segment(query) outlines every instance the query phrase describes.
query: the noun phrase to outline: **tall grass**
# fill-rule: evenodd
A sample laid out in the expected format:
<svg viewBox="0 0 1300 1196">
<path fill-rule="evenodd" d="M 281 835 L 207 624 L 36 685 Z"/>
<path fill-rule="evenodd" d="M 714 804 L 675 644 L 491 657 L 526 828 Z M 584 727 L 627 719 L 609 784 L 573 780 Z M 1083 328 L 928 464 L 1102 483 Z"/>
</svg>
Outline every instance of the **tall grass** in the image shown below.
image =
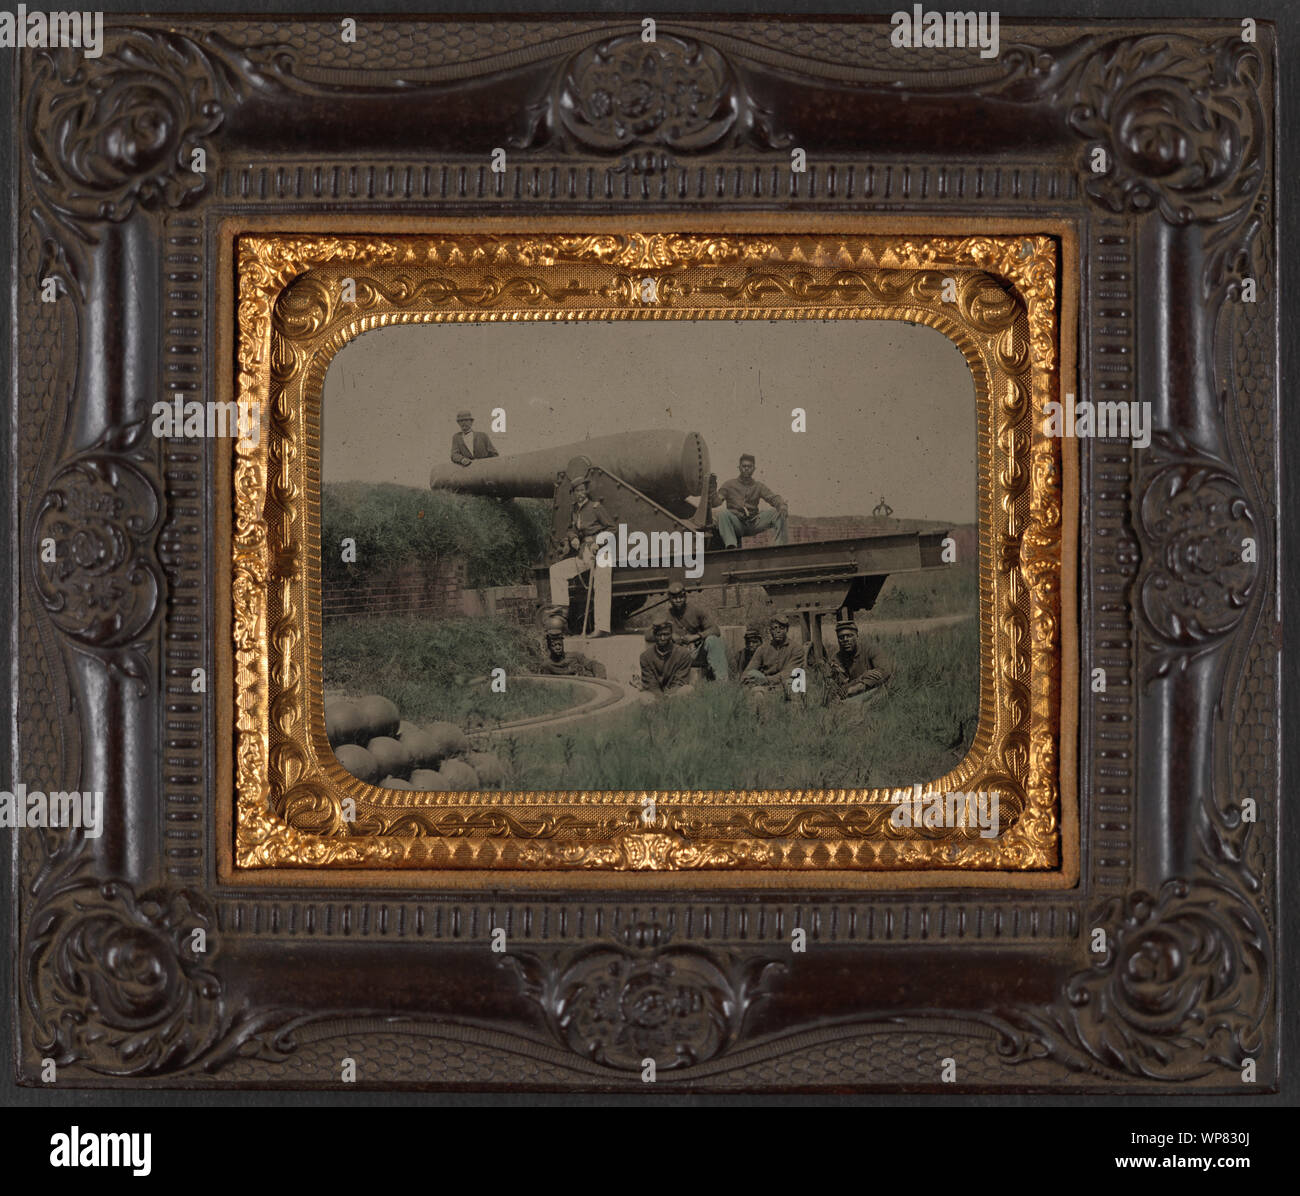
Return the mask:
<svg viewBox="0 0 1300 1196">
<path fill-rule="evenodd" d="M 738 684 L 704 684 L 689 694 L 641 706 L 603 723 L 571 725 L 556 732 L 536 732 L 519 740 L 516 783 L 539 789 L 821 788 L 894 786 L 932 779 L 950 770 L 967 750 L 975 732 L 978 709 L 978 641 L 975 621 L 940 629 L 880 638 L 896 657 L 897 670 L 885 698 L 872 707 L 831 702 L 816 677 L 806 693 L 787 701 L 771 696 L 759 699 Z"/>
<path fill-rule="evenodd" d="M 873 619 L 910 619 L 978 613 L 978 580 L 976 563 L 972 562 L 965 564 L 956 564 L 941 570 L 935 569 L 892 575 L 885 584 L 870 614 L 864 621 L 864 627 Z"/>
<path fill-rule="evenodd" d="M 975 732 L 978 707 L 978 622 L 971 620 L 933 630 L 876 636 L 895 657 L 896 671 L 884 698 L 870 707 L 832 702 L 819 675 L 810 676 L 809 692 L 786 701 L 776 695 L 759 699 L 738 683 L 700 685 L 693 693 L 637 706 L 620 714 L 556 728 L 517 733 L 509 742 L 508 787 L 545 789 L 828 788 L 885 787 L 932 779 L 950 770 L 967 750 Z M 451 721 L 472 729 L 567 708 L 578 701 L 579 691 L 563 683 L 530 683 L 513 675 L 533 669 L 540 651 L 529 631 L 499 619 L 475 618 L 442 621 L 390 617 L 326 626 L 324 650 L 325 687 L 351 696 L 377 692 L 397 703 L 403 717 L 414 722 Z M 502 666 L 510 679 L 503 695 L 469 681 Z"/>
<path fill-rule="evenodd" d="M 535 634 L 501 619 L 480 617 L 445 620 L 389 616 L 330 623 L 325 626 L 323 648 L 323 687 L 353 696 L 376 693 L 395 701 L 404 719 L 415 722 L 450 721 L 469 727 L 488 726 L 566 708 L 578 702 L 578 690 L 570 684 L 510 680 L 517 673 L 531 671 L 540 656 Z M 506 692 L 494 694 L 488 686 L 469 684 L 497 667 L 507 670 Z"/>
<path fill-rule="evenodd" d="M 321 508 L 322 583 L 325 592 L 348 592 L 362 586 L 375 571 L 445 556 L 463 557 L 467 564 L 468 584 L 474 588 L 514 584 L 527 579 L 532 565 L 544 555 L 550 532 L 550 507 L 537 500 L 502 500 L 388 484 L 347 482 L 323 485 Z M 351 538 L 356 544 L 356 563 L 343 563 L 338 547 L 343 538 Z"/>
</svg>

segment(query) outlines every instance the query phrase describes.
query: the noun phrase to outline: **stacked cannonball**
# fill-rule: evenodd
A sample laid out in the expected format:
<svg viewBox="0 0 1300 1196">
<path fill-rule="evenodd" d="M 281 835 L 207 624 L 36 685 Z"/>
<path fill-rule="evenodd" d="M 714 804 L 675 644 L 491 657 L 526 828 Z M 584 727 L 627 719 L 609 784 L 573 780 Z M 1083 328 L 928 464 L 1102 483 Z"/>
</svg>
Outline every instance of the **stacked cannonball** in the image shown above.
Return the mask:
<svg viewBox="0 0 1300 1196">
<path fill-rule="evenodd" d="M 377 694 L 355 699 L 334 698 L 327 702 L 325 716 L 327 736 L 339 763 L 357 779 L 385 788 L 426 791 L 447 791 L 497 788 L 504 782 L 504 769 L 496 755 L 472 751 L 463 729 L 448 722 L 433 722 L 422 727 L 403 720 L 395 703 Z"/>
</svg>

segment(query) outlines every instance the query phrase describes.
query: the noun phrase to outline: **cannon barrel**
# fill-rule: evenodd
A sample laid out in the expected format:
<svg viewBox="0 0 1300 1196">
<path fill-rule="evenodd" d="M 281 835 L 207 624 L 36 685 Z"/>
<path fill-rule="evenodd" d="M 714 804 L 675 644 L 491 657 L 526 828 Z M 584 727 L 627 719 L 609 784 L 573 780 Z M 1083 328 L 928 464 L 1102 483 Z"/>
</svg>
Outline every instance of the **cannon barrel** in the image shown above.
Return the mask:
<svg viewBox="0 0 1300 1196">
<path fill-rule="evenodd" d="M 707 447 L 699 433 L 668 430 L 632 431 L 592 438 L 564 446 L 474 461 L 469 466 L 459 466 L 449 460 L 436 463 L 430 472 L 431 489 L 447 489 L 500 498 L 531 497 L 552 498 L 558 473 L 565 472 L 576 458 L 584 458 L 664 506 L 676 505 L 686 498 L 701 495 L 707 485 L 709 462 Z"/>
</svg>

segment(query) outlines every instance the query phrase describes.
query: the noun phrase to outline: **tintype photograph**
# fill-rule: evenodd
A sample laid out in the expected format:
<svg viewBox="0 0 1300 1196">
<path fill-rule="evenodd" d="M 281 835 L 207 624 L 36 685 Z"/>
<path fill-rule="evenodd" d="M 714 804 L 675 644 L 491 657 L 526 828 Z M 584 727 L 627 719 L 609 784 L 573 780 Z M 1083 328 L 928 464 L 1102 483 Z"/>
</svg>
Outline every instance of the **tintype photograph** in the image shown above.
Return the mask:
<svg viewBox="0 0 1300 1196">
<path fill-rule="evenodd" d="M 356 775 L 383 786 L 538 790 L 815 789 L 909 785 L 943 776 L 969 749 L 979 714 L 975 386 L 965 358 L 938 330 L 876 320 L 440 325 L 369 331 L 338 353 L 325 378 L 322 418 L 321 544 L 325 717 L 336 756 Z"/>
<path fill-rule="evenodd" d="M 1289 589 L 1279 393 L 1296 349 L 1281 337 L 1280 157 L 1300 123 L 1282 119 L 1287 12 L 1136 13 L 1105 0 L 1096 15 L 927 9 L 833 14 L 493 13 L 466 13 L 0 13 L 0 91 L 12 120 L 4 157 L 5 368 L 6 735 L 0 745 L 9 1087 L 61 1117 L 99 1098 L 346 1100 L 358 1093 L 616 1094 L 632 1102 L 774 1093 L 849 1096 L 865 1103 L 1212 1102 L 1230 1114 L 1286 1099 L 1285 932 L 1283 609 Z M 35 1142 L 50 1167 L 150 1166 L 78 1110 Z M 1114 1144 L 1171 1160 L 1183 1144 L 1157 1136 Z"/>
<path fill-rule="evenodd" d="M 237 410 L 249 432 L 235 440 L 233 621 L 237 723 L 233 871 L 386 867 L 469 873 L 500 869 L 593 882 L 602 872 L 692 870 L 707 884 L 742 885 L 752 870 L 909 872 L 1014 870 L 1019 884 L 1069 885 L 1077 865 L 1069 683 L 1076 669 L 1075 627 L 1061 615 L 1077 584 L 1068 552 L 1078 453 L 1050 421 L 1075 349 L 1061 322 L 1075 301 L 1056 273 L 1076 252 L 1071 234 L 935 236 L 828 230 L 818 235 L 668 231 L 523 234 L 499 231 L 356 237 L 239 236 L 234 248 L 239 290 Z"/>
</svg>

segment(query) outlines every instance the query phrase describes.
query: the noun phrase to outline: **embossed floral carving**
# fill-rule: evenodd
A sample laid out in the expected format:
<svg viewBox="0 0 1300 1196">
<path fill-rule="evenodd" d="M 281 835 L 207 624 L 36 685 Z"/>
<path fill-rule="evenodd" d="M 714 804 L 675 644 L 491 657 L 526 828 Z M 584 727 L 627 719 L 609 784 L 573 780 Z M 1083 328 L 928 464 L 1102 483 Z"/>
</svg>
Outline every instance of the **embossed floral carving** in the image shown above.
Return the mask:
<svg viewBox="0 0 1300 1196">
<path fill-rule="evenodd" d="M 224 116 L 215 69 L 208 55 L 190 39 L 175 34 L 131 30 L 100 58 L 87 59 L 71 51 L 45 53 L 32 86 L 28 117 L 33 152 L 32 165 L 47 202 L 65 216 L 80 220 L 125 221 L 138 206 L 160 203 L 179 208 L 197 197 L 206 186 L 206 172 L 196 169 L 193 154 L 220 125 Z"/>
<path fill-rule="evenodd" d="M 766 981 L 781 964 L 767 957 L 736 958 L 725 952 L 712 952 L 702 947 L 666 947 L 667 935 L 657 926 L 634 926 L 626 937 L 627 945 L 588 948 L 544 960 L 532 954 L 508 957 L 521 976 L 525 994 L 540 1005 L 554 1034 L 564 1045 L 602 1065 L 621 1070 L 642 1070 L 646 1059 L 653 1059 L 657 1070 L 687 1067 L 720 1055 L 734 1043 L 752 1005 L 767 992 Z"/>
<path fill-rule="evenodd" d="M 1146 36 L 1113 43 L 1087 61 L 1068 118 L 1075 131 L 1107 147 L 1114 159 L 1112 169 L 1091 174 L 1086 189 L 1097 200 L 1114 211 L 1158 209 L 1166 220 L 1179 225 L 1195 220 L 1222 221 L 1248 203 L 1259 185 L 1263 165 L 1257 88 L 1261 62 L 1256 47 L 1236 39 L 1207 44 L 1180 36 Z"/>
<path fill-rule="evenodd" d="M 1266 930 L 1255 908 L 1235 890 L 1217 883 L 1171 879 L 1153 896 L 1141 891 L 1110 901 L 1091 923 L 1105 931 L 1106 947 L 1092 967 L 1073 976 L 1066 987 L 1063 1003 L 1047 1011 L 1016 1011 L 1009 1020 L 1033 1033 L 1008 1048 L 1021 1058 L 1052 1056 L 1076 1070 L 1119 1072 L 1155 1080 L 1186 1080 L 1208 1075 L 1222 1067 L 1235 1068 L 1260 1049 L 1259 1035 L 1270 994 Z"/>
<path fill-rule="evenodd" d="M 614 38 L 581 51 L 567 65 L 558 113 L 565 128 L 584 144 L 596 149 L 623 149 L 637 144 L 660 145 L 679 150 L 697 149 L 721 141 L 738 119 L 733 97 L 737 82 L 723 57 L 711 47 L 665 34 L 648 44 L 635 35 Z"/>
<path fill-rule="evenodd" d="M 82 875 L 87 862 L 83 840 L 76 836 L 53 851 L 51 868 L 36 886 L 36 903 L 25 948 L 28 1003 L 37 1015 L 36 1048 L 59 1064 L 79 1063 L 96 1072 L 118 1075 L 160 1074 L 190 1065 L 212 1046 L 218 1036 L 220 983 L 208 967 L 217 949 L 213 919 L 200 898 L 186 892 L 137 895 L 128 884 Z"/>
<path fill-rule="evenodd" d="M 120 437 L 68 462 L 54 477 L 37 508 L 32 525 L 31 556 L 37 594 L 56 627 L 80 646 L 92 650 L 115 650 L 130 644 L 149 626 L 158 609 L 163 583 L 154 548 L 161 515 L 156 487 L 128 456 L 112 455 L 113 447 L 127 447 Z M 118 663 L 135 676 L 129 653 Z"/>
<path fill-rule="evenodd" d="M 521 144 L 532 145 L 542 130 L 560 131 L 582 148 L 603 152 L 656 148 L 679 153 L 698 152 L 746 140 L 770 149 L 787 145 L 791 137 L 773 132 L 768 113 L 757 105 L 726 58 L 712 44 L 661 32 L 653 42 L 643 42 L 638 34 L 620 35 L 583 48 L 563 65 L 548 101 L 531 113 L 533 127 Z"/>
<path fill-rule="evenodd" d="M 294 1049 L 293 1031 L 312 1017 L 284 1007 L 266 1006 L 254 1011 L 230 1004 L 214 966 L 221 949 L 215 916 L 200 893 L 162 888 L 138 895 L 130 884 L 89 874 L 96 863 L 80 830 L 61 838 L 45 837 L 46 862 L 33 884 L 22 951 L 24 999 L 33 1019 L 32 1046 L 59 1066 L 100 1075 L 147 1078 L 197 1070 L 216 1071 L 237 1054 L 278 1062 Z"/>
<path fill-rule="evenodd" d="M 1138 590 L 1145 623 L 1159 642 L 1155 655 L 1155 674 L 1162 675 L 1175 665 L 1181 669 L 1203 652 L 1213 648 L 1240 623 L 1258 578 L 1260 545 L 1256 522 L 1236 473 L 1222 460 L 1200 452 L 1179 437 L 1161 435 L 1153 446 L 1153 457 L 1161 466 L 1147 479 L 1139 510 L 1139 527 L 1147 546 L 1139 576 Z"/>
</svg>

